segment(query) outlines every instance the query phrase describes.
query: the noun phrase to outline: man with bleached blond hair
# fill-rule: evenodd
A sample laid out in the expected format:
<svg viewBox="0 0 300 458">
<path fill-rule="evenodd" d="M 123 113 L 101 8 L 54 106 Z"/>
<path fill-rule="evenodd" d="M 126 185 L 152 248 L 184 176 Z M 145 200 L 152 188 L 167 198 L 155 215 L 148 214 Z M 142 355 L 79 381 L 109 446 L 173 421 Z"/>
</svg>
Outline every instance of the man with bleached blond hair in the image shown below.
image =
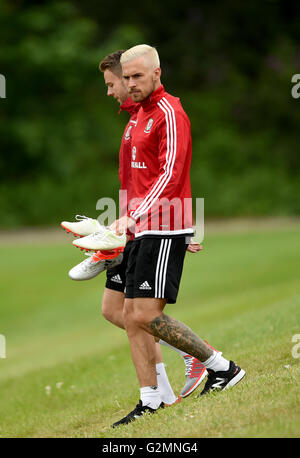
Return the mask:
<svg viewBox="0 0 300 458">
<path fill-rule="evenodd" d="M 132 100 L 141 104 L 137 119 L 137 124 L 132 134 L 131 146 L 135 157 L 134 163 L 143 167 L 132 167 L 132 179 L 135 195 L 140 199 L 137 205 L 128 211 L 128 215 L 114 222 L 111 228 L 121 232 L 128 228 L 134 228 L 135 237 L 129 257 L 126 284 L 126 296 L 124 308 L 124 322 L 130 344 L 132 357 L 140 384 L 140 400 L 135 409 L 119 421 L 114 423 L 114 427 L 131 422 L 148 411 L 154 414 L 162 405 L 158 390 L 154 361 L 154 348 L 152 336 L 157 337 L 195 357 L 205 365 L 209 373 L 207 381 L 201 395 L 216 390 L 223 390 L 238 383 L 245 376 L 245 371 L 233 362 L 224 358 L 221 352 L 216 352 L 188 327 L 183 323 L 163 313 L 166 304 L 176 302 L 186 250 L 193 232 L 190 178 L 189 176 L 192 148 L 191 141 L 190 122 L 180 103 L 179 99 L 168 94 L 161 83 L 161 70 L 157 50 L 147 45 L 138 45 L 123 53 L 121 57 L 123 76 Z M 182 202 L 181 211 L 170 213 L 168 224 L 161 225 L 165 205 L 160 202 L 177 198 Z M 149 285 L 145 290 L 142 285 Z"/>
<path fill-rule="evenodd" d="M 161 70 L 157 51 L 149 45 L 138 45 L 123 53 L 121 59 L 123 77 L 132 100 L 141 104 L 131 139 L 132 157 L 131 165 L 132 183 L 137 201 L 135 205 L 128 210 L 128 214 L 113 223 L 111 230 L 121 233 L 129 229 L 134 233 L 134 240 L 129 256 L 126 274 L 126 290 L 124 308 L 124 324 L 130 344 L 132 358 L 140 385 L 140 400 L 136 407 L 126 416 L 113 424 L 113 428 L 128 423 L 148 412 L 155 413 L 163 406 L 157 386 L 155 363 L 154 336 L 193 356 L 203 363 L 209 373 L 207 381 L 201 395 L 216 390 L 223 390 L 235 385 L 244 377 L 245 371 L 213 349 L 187 326 L 181 322 L 163 313 L 166 303 L 172 304 L 176 302 L 186 250 L 193 233 L 191 190 L 189 175 L 192 151 L 190 123 L 179 99 L 167 93 L 161 83 Z M 182 203 L 171 211 L 168 202 L 176 200 Z"/>
<path fill-rule="evenodd" d="M 126 273 L 128 256 L 133 242 L 129 239 L 122 254 L 110 253 L 116 257 L 108 260 L 101 251 L 95 253 L 74 267 L 69 272 L 69 278 L 78 281 L 85 281 L 94 278 L 106 270 L 107 278 L 102 300 L 102 314 L 109 321 L 124 330 L 123 317 L 123 307 L 125 295 Z M 121 215 L 127 214 L 127 202 L 134 198 L 131 176 L 131 135 L 135 125 L 138 111 L 140 107 L 138 103 L 134 103 L 130 97 L 122 77 L 122 68 L 120 62 L 120 58 L 124 50 L 119 50 L 104 57 L 98 66 L 103 75 L 105 84 L 107 88 L 107 96 L 114 98 L 119 104 L 119 112 L 124 111 L 128 112 L 130 116 L 122 137 L 119 155 L 119 178 L 122 192 L 126 193 L 126 200 L 120 197 Z M 191 395 L 207 375 L 206 369 L 197 359 L 175 348 L 170 347 L 181 355 L 186 367 L 185 375 L 186 381 L 177 400 L 169 382 L 162 356 L 160 345 L 170 346 L 161 340 L 156 345 L 156 364 L 158 387 L 161 398 L 165 405 L 169 405 L 180 402 L 181 399 Z M 91 233 L 95 239 L 95 230 L 100 227 L 98 220 L 81 216 L 77 222 L 69 222 L 65 221 L 61 224 L 67 231 L 80 235 Z M 200 250 L 200 245 L 194 242 L 190 244 L 188 250 L 194 253 Z"/>
</svg>

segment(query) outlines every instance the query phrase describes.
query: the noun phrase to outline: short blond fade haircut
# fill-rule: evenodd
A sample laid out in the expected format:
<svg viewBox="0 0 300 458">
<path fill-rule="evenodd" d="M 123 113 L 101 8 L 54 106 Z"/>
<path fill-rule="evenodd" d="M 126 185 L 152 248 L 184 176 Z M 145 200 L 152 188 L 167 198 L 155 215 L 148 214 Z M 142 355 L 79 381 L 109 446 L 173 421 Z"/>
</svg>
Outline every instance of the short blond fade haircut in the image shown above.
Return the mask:
<svg viewBox="0 0 300 458">
<path fill-rule="evenodd" d="M 123 53 L 120 59 L 120 61 L 121 65 L 125 63 L 134 59 L 142 56 L 145 57 L 145 64 L 154 69 L 160 67 L 160 61 L 158 53 L 156 49 L 155 48 L 145 44 L 140 44 L 142 45 L 137 45 L 129 49 Z"/>
</svg>

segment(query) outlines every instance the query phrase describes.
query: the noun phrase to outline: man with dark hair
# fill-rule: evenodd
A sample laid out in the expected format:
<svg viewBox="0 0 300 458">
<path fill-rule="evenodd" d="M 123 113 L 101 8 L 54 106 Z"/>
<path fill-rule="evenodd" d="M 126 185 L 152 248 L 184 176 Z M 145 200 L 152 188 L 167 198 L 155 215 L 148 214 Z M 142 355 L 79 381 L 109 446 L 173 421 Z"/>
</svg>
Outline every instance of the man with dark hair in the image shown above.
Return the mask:
<svg viewBox="0 0 300 458">
<path fill-rule="evenodd" d="M 115 52 L 108 55 L 103 59 L 100 61 L 99 66 L 99 70 L 104 74 L 105 70 L 109 70 L 121 78 L 122 78 L 122 67 L 120 63 L 120 61 L 121 55 L 126 51 L 124 50 L 119 50 Z"/>
</svg>

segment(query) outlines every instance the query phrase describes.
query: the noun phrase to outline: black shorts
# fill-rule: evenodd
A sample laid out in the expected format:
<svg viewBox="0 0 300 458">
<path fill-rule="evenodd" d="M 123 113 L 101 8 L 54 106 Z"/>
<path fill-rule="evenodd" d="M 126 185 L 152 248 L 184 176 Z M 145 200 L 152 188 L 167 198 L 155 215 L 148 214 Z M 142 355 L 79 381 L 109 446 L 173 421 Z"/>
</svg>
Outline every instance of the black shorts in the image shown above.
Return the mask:
<svg viewBox="0 0 300 458">
<path fill-rule="evenodd" d="M 182 272 L 186 250 L 188 246 L 186 237 L 170 238 L 153 238 L 134 239 L 127 264 L 126 277 L 126 298 L 148 297 L 151 298 L 165 298 L 169 304 L 174 304 L 177 298 Z"/>
<path fill-rule="evenodd" d="M 115 267 L 111 269 L 107 270 L 106 288 L 111 289 L 116 291 L 125 292 L 126 280 L 126 272 L 129 254 L 133 244 L 133 241 L 129 241 L 126 245 L 123 254 L 123 259 L 121 263 Z"/>
</svg>

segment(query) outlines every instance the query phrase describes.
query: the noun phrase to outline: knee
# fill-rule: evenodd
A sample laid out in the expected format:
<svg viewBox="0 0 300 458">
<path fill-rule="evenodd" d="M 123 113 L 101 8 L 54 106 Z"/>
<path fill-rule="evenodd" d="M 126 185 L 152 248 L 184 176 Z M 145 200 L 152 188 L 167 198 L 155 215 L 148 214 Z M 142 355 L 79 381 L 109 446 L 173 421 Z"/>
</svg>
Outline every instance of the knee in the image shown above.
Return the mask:
<svg viewBox="0 0 300 458">
<path fill-rule="evenodd" d="M 147 317 L 143 311 L 138 309 L 135 309 L 133 313 L 133 320 L 136 326 L 142 327 L 143 328 L 147 325 L 148 321 Z"/>
<path fill-rule="evenodd" d="M 147 321 L 145 314 L 140 310 L 136 307 L 134 307 L 134 305 L 132 301 L 130 302 L 131 303 L 125 304 L 123 312 L 123 317 L 126 330 L 128 330 L 133 329 L 138 327 L 140 328 L 144 328 L 146 327 Z"/>
</svg>

